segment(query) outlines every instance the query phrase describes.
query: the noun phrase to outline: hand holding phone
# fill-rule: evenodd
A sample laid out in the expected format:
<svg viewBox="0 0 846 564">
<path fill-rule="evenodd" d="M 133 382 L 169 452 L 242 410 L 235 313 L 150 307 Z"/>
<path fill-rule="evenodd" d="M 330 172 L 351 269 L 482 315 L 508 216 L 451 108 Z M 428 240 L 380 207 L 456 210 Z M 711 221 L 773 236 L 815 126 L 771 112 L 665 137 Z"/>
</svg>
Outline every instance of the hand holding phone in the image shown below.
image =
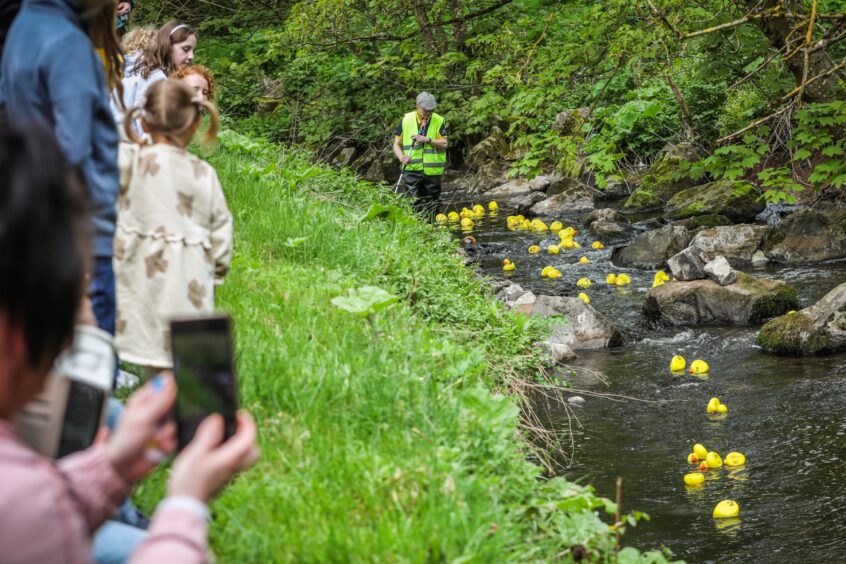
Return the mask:
<svg viewBox="0 0 846 564">
<path fill-rule="evenodd" d="M 226 315 L 208 316 L 173 320 L 171 324 L 171 337 L 174 371 L 178 389 L 175 410 L 177 429 L 178 449 L 182 450 L 190 443 L 203 420 L 215 412 L 223 417 L 223 442 L 231 437 L 236 431 L 237 389 L 234 369 L 231 319 Z"/>
</svg>

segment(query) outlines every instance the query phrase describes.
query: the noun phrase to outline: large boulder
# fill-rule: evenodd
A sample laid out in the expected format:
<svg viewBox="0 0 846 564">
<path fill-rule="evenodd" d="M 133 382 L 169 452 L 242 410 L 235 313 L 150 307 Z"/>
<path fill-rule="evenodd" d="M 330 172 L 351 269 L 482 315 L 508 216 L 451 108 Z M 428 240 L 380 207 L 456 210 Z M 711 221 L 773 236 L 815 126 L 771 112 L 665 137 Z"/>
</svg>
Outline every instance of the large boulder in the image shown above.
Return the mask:
<svg viewBox="0 0 846 564">
<path fill-rule="evenodd" d="M 700 249 L 707 260 L 712 260 L 719 255 L 725 257 L 732 266 L 743 266 L 753 262 L 753 257 L 760 247 L 770 229 L 765 226 L 746 224 L 722 226 L 702 230 L 695 234 L 691 242 L 691 246 L 696 246 Z"/>
<path fill-rule="evenodd" d="M 578 181 L 572 181 L 568 189 L 551 196 L 537 203 L 531 208 L 531 212 L 536 215 L 543 216 L 554 216 L 569 212 L 589 210 L 593 208 L 593 200 L 590 187 Z"/>
<path fill-rule="evenodd" d="M 615 248 L 612 253 L 612 261 L 615 266 L 649 269 L 661 268 L 669 258 L 687 247 L 690 240 L 690 234 L 683 226 L 668 225 L 661 228 L 638 235 L 629 245 Z"/>
<path fill-rule="evenodd" d="M 776 353 L 801 356 L 834 352 L 846 351 L 846 283 L 842 283 L 833 289 L 816 304 L 793 314 L 789 314 L 773 319 L 762 327 L 757 337 L 757 343 L 767 351 Z"/>
<path fill-rule="evenodd" d="M 525 179 L 516 179 L 493 188 L 485 192 L 485 196 L 493 199 L 504 200 L 508 200 L 523 196 L 532 192 L 533 188 L 529 181 Z"/>
<path fill-rule="evenodd" d="M 746 182 L 739 182 L 723 180 L 685 189 L 678 193 L 667 202 L 667 207 L 671 209 L 667 216 L 672 219 L 682 219 L 702 215 L 716 214 L 725 216 L 735 223 L 740 223 L 753 221 L 756 215 L 764 209 L 764 204 L 758 201 L 760 194 L 754 186 Z"/>
<path fill-rule="evenodd" d="M 646 209 L 660 207 L 667 203 L 674 195 L 683 190 L 695 186 L 695 181 L 685 177 L 675 177 L 681 162 L 698 160 L 701 156 L 699 149 L 690 143 L 681 143 L 664 149 L 654 162 L 645 175 L 640 185 L 627 199 L 624 206 L 630 209 Z"/>
<path fill-rule="evenodd" d="M 558 113 L 551 127 L 552 131 L 557 131 L 562 135 L 572 135 L 578 133 L 585 122 L 590 116 L 592 110 L 588 106 L 576 109 L 571 109 Z"/>
<path fill-rule="evenodd" d="M 594 193 L 594 199 L 597 201 L 612 200 L 617 200 L 631 196 L 641 185 L 645 175 L 645 171 L 631 171 L 626 173 L 621 177 L 608 181 L 605 188 Z"/>
<path fill-rule="evenodd" d="M 505 304 L 510 309 L 522 314 L 527 315 L 531 314 L 537 298 L 533 292 L 523 289 L 520 285 L 512 283 L 500 290 L 496 297 Z"/>
<path fill-rule="evenodd" d="M 681 281 L 690 281 L 708 278 L 705 269 L 705 262 L 702 261 L 700 250 L 696 247 L 692 245 L 667 259 L 667 263 L 675 279 Z"/>
<path fill-rule="evenodd" d="M 592 212 L 585 218 L 584 222 L 587 227 L 594 231 L 596 235 L 607 239 L 622 238 L 626 237 L 631 233 L 633 229 L 628 220 L 624 215 L 610 208 L 602 208 Z"/>
<path fill-rule="evenodd" d="M 511 155 L 511 149 L 507 139 L 502 131 L 499 127 L 493 126 L 488 136 L 468 150 L 465 160 L 466 165 L 472 170 L 477 170 L 485 164 L 509 158 Z"/>
<path fill-rule="evenodd" d="M 622 344 L 622 339 L 621 335 L 606 318 L 592 307 L 576 297 L 567 297 L 539 295 L 536 300 L 533 308 L 532 315 L 545 316 L 559 315 L 567 318 L 567 324 L 554 323 L 551 328 L 550 343 L 564 344 L 574 350 L 585 349 L 592 349 L 618 346 Z"/>
<path fill-rule="evenodd" d="M 827 208 L 825 209 L 803 209 L 788 216 L 778 225 L 764 244 L 763 249 L 767 257 L 775 261 L 790 264 L 799 264 L 831 260 L 846 257 L 846 208 Z"/>
<path fill-rule="evenodd" d="M 767 319 L 784 313 L 796 307 L 797 301 L 795 288 L 781 281 L 754 278 L 744 273 L 737 273 L 737 282 L 723 287 L 712 280 L 698 280 L 687 282 L 669 282 L 651 289 L 646 296 L 644 312 L 647 318 L 672 325 L 746 325 L 760 323 Z"/>
<path fill-rule="evenodd" d="M 515 198 L 510 199 L 509 203 L 513 208 L 517 214 L 524 214 L 535 213 L 530 211 L 534 205 L 545 200 L 547 196 L 542 192 L 533 191 Z"/>
</svg>

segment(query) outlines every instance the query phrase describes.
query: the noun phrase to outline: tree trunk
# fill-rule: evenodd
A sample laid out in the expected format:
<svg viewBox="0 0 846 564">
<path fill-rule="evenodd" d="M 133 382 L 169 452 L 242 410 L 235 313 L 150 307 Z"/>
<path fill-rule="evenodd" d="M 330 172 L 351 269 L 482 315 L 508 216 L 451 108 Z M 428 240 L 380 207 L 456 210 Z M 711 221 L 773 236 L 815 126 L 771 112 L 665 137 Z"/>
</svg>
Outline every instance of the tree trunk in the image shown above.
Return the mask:
<svg viewBox="0 0 846 564">
<path fill-rule="evenodd" d="M 467 36 L 467 30 L 465 21 L 463 20 L 464 14 L 463 5 L 461 0 L 448 0 L 448 4 L 452 19 L 457 21 L 453 26 L 453 41 L 455 50 L 459 52 L 464 52 L 466 47 L 465 44 Z"/>
<path fill-rule="evenodd" d="M 433 35 L 432 30 L 426 9 L 420 0 L 411 0 L 410 4 L 415 16 L 416 21 L 420 30 L 421 37 L 426 48 L 430 50 L 433 55 L 439 55 L 440 52 Z"/>
<path fill-rule="evenodd" d="M 771 17 L 757 20 L 757 24 L 775 49 L 783 49 L 787 43 L 788 36 L 795 22 L 785 17 Z M 818 80 L 808 85 L 804 91 L 804 99 L 810 102 L 826 102 L 834 100 L 840 93 L 837 82 L 843 78 L 842 73 L 836 72 L 829 76 Z M 836 65 L 825 48 L 809 55 L 807 77 L 811 78 L 828 70 Z M 768 10 L 782 4 L 783 9 L 792 13 L 801 14 L 805 13 L 804 1 L 800 0 L 765 0 L 760 10 Z M 801 85 L 805 74 L 804 55 L 799 53 L 789 59 L 786 63 L 789 70 L 793 75 L 797 86 Z M 791 51 L 802 43 L 806 35 L 800 30 L 792 35 L 787 51 Z M 759 0 L 745 0 L 746 7 L 751 10 L 755 6 L 759 4 Z"/>
</svg>

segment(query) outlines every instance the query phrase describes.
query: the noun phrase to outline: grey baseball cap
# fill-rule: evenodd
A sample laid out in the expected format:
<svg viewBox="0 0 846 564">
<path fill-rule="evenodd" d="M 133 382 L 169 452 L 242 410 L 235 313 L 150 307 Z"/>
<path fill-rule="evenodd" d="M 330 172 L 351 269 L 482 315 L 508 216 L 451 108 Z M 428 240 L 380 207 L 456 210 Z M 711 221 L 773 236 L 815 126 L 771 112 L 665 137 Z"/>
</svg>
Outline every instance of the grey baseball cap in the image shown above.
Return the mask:
<svg viewBox="0 0 846 564">
<path fill-rule="evenodd" d="M 416 103 L 424 110 L 429 111 L 433 111 L 436 106 L 436 102 L 435 97 L 431 94 L 426 91 L 419 93 L 416 99 Z"/>
</svg>

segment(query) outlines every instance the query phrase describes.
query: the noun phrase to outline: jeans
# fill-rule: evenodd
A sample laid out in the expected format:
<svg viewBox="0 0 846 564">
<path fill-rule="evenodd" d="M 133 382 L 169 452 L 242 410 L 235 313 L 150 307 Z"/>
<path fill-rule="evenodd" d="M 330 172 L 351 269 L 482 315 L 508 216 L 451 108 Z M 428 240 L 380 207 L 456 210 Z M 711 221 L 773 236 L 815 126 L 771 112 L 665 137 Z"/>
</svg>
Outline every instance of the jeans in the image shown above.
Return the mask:
<svg viewBox="0 0 846 564">
<path fill-rule="evenodd" d="M 112 257 L 101 257 L 97 256 L 94 262 L 89 289 L 89 297 L 92 303 L 92 308 L 98 327 L 112 335 L 115 335 L 116 311 L 116 296 L 115 277 L 112 262 Z"/>
<path fill-rule="evenodd" d="M 110 520 L 101 526 L 94 535 L 92 546 L 94 559 L 97 564 L 121 564 L 127 561 L 136 550 L 138 546 L 148 535 L 147 531 L 118 521 Z"/>
</svg>

